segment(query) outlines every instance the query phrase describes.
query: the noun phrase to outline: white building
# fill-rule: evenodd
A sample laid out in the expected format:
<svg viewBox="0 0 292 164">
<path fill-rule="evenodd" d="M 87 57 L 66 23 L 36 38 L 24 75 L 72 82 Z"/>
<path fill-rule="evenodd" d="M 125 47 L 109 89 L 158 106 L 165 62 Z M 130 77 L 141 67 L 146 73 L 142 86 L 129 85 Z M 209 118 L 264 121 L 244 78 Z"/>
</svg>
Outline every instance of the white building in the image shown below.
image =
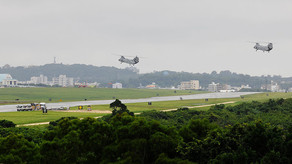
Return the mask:
<svg viewBox="0 0 292 164">
<path fill-rule="evenodd" d="M 227 84 L 223 84 L 212 82 L 212 83 L 208 85 L 208 91 L 213 92 L 235 92 L 235 91 L 234 89 L 230 89 L 232 88 L 231 86 Z"/>
<path fill-rule="evenodd" d="M 17 80 L 13 79 L 11 75 L 9 74 L 0 74 L 0 86 L 7 87 L 13 87 L 17 86 Z"/>
<path fill-rule="evenodd" d="M 281 88 L 280 87 L 276 82 L 271 81 L 271 91 L 274 92 L 279 92 Z"/>
<path fill-rule="evenodd" d="M 252 88 L 248 85 L 241 85 L 241 89 L 250 89 Z"/>
<path fill-rule="evenodd" d="M 270 84 L 265 84 L 261 86 L 261 89 L 263 89 L 274 92 L 280 92 L 281 91 L 280 84 L 279 86 L 276 82 L 272 81 L 271 82 Z"/>
<path fill-rule="evenodd" d="M 189 80 L 191 81 L 187 81 L 181 82 L 180 89 L 184 90 L 191 89 L 197 90 L 200 89 L 199 82 L 198 80 Z"/>
<path fill-rule="evenodd" d="M 112 88 L 122 88 L 122 83 L 114 83 L 113 85 L 112 83 Z"/>
<path fill-rule="evenodd" d="M 74 82 L 73 78 L 69 77 L 66 77 L 66 75 L 59 75 L 59 77 L 53 77 L 52 80 L 52 85 L 58 85 L 63 87 L 74 86 Z"/>
<path fill-rule="evenodd" d="M 32 84 L 43 84 L 48 85 L 48 77 L 41 74 L 39 77 L 34 77 L 36 76 L 32 77 L 31 78 L 31 79 L 29 83 Z"/>
<path fill-rule="evenodd" d="M 217 85 L 218 87 L 219 83 L 215 84 L 217 83 L 213 82 L 212 83 L 208 85 L 208 91 L 213 92 L 217 92 L 218 90 Z"/>
</svg>

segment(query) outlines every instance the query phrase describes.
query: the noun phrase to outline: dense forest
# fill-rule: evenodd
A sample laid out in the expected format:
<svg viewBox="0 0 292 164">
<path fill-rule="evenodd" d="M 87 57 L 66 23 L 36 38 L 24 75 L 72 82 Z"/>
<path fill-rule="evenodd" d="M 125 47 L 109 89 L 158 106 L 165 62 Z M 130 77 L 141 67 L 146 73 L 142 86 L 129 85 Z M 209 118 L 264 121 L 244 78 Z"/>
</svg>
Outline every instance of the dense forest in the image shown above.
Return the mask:
<svg viewBox="0 0 292 164">
<path fill-rule="evenodd" d="M 149 111 L 136 116 L 123 104 L 118 100 L 109 105 L 113 110 L 112 114 L 99 119 L 89 118 L 81 120 L 73 117 L 69 118 L 64 118 L 51 122 L 48 128 L 42 131 L 31 128 L 19 127 L 15 127 L 15 124 L 6 120 L 0 121 L 0 163 L 120 163 L 143 163 L 172 164 L 181 163 L 181 164 L 194 163 L 292 163 L 292 99 L 282 99 L 272 100 L 264 102 L 255 102 L 243 103 L 233 106 L 217 105 L 213 106 L 208 110 L 191 110 L 187 108 L 181 108 L 176 111 L 168 112 Z"/>
<path fill-rule="evenodd" d="M 107 83 L 112 83 L 119 82 L 123 83 L 123 87 L 134 88 L 141 86 L 139 85 L 145 86 L 155 82 L 158 86 L 163 87 L 169 87 L 173 86 L 177 87 L 182 81 L 196 80 L 200 80 L 200 86 L 206 88 L 209 84 L 213 82 L 217 83 L 226 84 L 239 87 L 242 85 L 248 85 L 254 88 L 260 88 L 264 84 L 270 84 L 271 80 L 277 82 L 283 89 L 287 89 L 292 87 L 292 78 L 284 78 L 280 76 L 253 76 L 241 74 L 234 73 L 228 70 L 219 72 L 214 71 L 210 73 L 190 73 L 186 72 L 162 71 L 142 74 L 138 74 L 134 69 L 126 68 L 128 69 L 120 69 L 113 67 L 99 67 L 91 65 L 79 64 L 68 65 L 60 64 L 47 64 L 42 66 L 16 67 L 11 67 L 7 65 L 1 68 L 0 69 L 0 74 L 7 73 L 11 74 L 13 78 L 14 78 L 20 81 L 25 81 L 30 80 L 30 77 L 35 76 L 40 76 L 40 74 L 47 76 L 50 80 L 54 77 L 61 75 L 67 75 L 67 77 L 73 77 L 75 81 L 84 82 L 96 82 L 101 83 L 101 86 L 107 86 Z"/>
</svg>

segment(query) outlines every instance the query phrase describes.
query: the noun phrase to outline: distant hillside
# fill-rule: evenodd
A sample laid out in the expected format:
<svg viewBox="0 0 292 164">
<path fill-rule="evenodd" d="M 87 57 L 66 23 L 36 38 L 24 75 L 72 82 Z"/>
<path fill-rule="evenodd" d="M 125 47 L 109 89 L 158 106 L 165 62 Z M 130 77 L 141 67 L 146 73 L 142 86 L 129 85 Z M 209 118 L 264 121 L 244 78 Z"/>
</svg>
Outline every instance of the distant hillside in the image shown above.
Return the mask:
<svg viewBox="0 0 292 164">
<path fill-rule="evenodd" d="M 206 88 L 211 82 L 226 84 L 233 86 L 249 85 L 253 88 L 260 88 L 264 84 L 270 84 L 271 80 L 278 83 L 283 89 L 287 89 L 292 87 L 292 78 L 283 78 L 280 76 L 253 76 L 235 73 L 228 70 L 219 72 L 214 71 L 210 74 L 206 73 L 190 73 L 186 72 L 162 71 L 143 74 L 139 74 L 129 69 L 120 69 L 113 67 L 104 67 L 106 66 L 99 67 L 90 65 L 80 64 L 67 65 L 61 64 L 47 64 L 42 66 L 38 66 L 22 67 L 23 66 L 13 67 L 5 66 L 0 69 L 0 73 L 8 73 L 12 75 L 12 77 L 20 81 L 25 81 L 30 80 L 30 77 L 34 76 L 38 76 L 42 74 L 46 76 L 51 80 L 54 76 L 56 77 L 62 74 L 67 75 L 67 77 L 72 77 L 80 82 L 96 82 L 101 83 L 101 86 L 108 86 L 107 83 L 119 82 L 123 83 L 123 87 L 135 88 L 141 85 L 145 86 L 154 82 L 161 87 L 166 87 L 177 86 L 183 81 L 195 80 L 199 80 L 201 86 Z"/>
<path fill-rule="evenodd" d="M 67 77 L 72 77 L 79 80 L 81 82 L 97 82 L 104 83 L 120 81 L 126 81 L 130 78 L 135 78 L 139 75 L 131 70 L 125 69 L 120 69 L 113 67 L 104 67 L 106 66 L 99 67 L 90 65 L 80 64 L 67 65 L 61 64 L 47 64 L 42 66 L 33 66 L 25 67 L 21 66 L 15 67 L 11 67 L 7 66 L 0 68 L 0 73 L 8 73 L 12 75 L 12 77 L 20 81 L 25 81 L 30 80 L 30 77 L 34 76 L 38 76 L 42 74 L 46 76 L 51 80 L 54 76 L 56 77 L 60 75 L 67 75 Z"/>
<path fill-rule="evenodd" d="M 281 84 L 282 88 L 287 89 L 292 87 L 292 78 L 283 78 L 280 76 L 253 76 L 241 74 L 233 73 L 227 70 L 228 71 L 222 71 L 218 74 L 215 70 L 211 74 L 205 73 L 192 73 L 184 72 L 162 71 L 158 72 L 143 74 L 137 78 L 129 80 L 129 86 L 136 86 L 140 85 L 140 84 L 144 86 L 153 82 L 162 87 L 176 86 L 180 84 L 181 81 L 198 80 L 200 81 L 200 86 L 207 88 L 209 84 L 213 82 L 224 84 L 228 84 L 234 86 L 240 87 L 242 85 L 248 85 L 254 88 L 260 88 L 262 84 L 270 84 L 271 80 L 280 84 Z"/>
</svg>

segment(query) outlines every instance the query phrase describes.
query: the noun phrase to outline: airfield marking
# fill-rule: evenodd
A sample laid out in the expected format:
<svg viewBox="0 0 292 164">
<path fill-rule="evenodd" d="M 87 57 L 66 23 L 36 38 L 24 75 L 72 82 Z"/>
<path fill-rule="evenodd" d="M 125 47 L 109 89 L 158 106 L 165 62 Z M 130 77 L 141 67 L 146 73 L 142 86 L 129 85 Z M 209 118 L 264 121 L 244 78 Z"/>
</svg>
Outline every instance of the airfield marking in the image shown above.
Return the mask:
<svg viewBox="0 0 292 164">
<path fill-rule="evenodd" d="M 214 104 L 210 104 L 197 106 L 184 106 L 187 108 L 198 108 L 211 106 L 219 104 L 231 104 L 237 102 L 235 101 L 228 101 L 230 102 L 226 102 Z M 169 109 L 165 110 L 160 110 L 166 112 L 170 111 L 174 111 L 178 109 Z"/>
<path fill-rule="evenodd" d="M 186 108 L 199 108 L 211 106 L 219 104 L 231 104 L 237 102 L 235 101 L 228 101 L 230 102 L 225 102 L 221 103 L 211 104 L 196 106 L 189 106 Z M 16 125 L 16 127 L 28 126 L 43 125 L 49 124 L 49 122 L 42 122 L 40 123 L 36 123 L 26 124 Z M 161 110 L 161 111 L 165 112 L 174 111 L 178 109 L 168 109 L 166 110 Z M 109 111 L 99 111 L 95 110 L 95 113 L 109 112 L 112 113 Z M 92 112 L 94 111 L 75 111 L 74 112 Z M 100 118 L 103 116 L 99 116 L 98 117 L 94 117 L 94 118 L 98 119 L 96 118 Z M 137 115 L 142 114 L 140 113 L 134 113 Z M 80 120 L 84 119 L 85 118 L 80 118 Z M 69 112 L 69 111 L 67 111 L 65 112 Z M 70 111 L 71 112 L 73 112 L 73 111 Z"/>
<path fill-rule="evenodd" d="M 60 111 L 56 110 L 59 112 L 78 112 L 85 113 L 83 112 L 90 113 L 103 113 L 107 114 L 108 113 L 112 113 L 112 111 L 106 110 L 90 110 L 92 111 L 84 110 L 64 110 L 66 111 L 58 110 Z"/>
</svg>

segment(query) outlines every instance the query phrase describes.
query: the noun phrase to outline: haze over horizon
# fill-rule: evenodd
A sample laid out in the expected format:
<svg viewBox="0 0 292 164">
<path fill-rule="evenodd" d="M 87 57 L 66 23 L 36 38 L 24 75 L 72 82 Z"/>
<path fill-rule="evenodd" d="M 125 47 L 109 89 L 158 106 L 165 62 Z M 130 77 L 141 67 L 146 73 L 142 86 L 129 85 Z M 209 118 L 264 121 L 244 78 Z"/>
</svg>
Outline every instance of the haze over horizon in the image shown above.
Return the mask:
<svg viewBox="0 0 292 164">
<path fill-rule="evenodd" d="M 111 54 L 119 54 L 127 56 L 141 56 L 140 61 L 136 66 L 142 73 L 167 70 L 180 72 L 205 73 L 218 72 L 228 70 L 232 72 L 254 76 L 269 75 L 280 75 L 284 77 L 292 77 L 290 49 L 291 45 L 292 30 L 292 1 L 284 0 L 277 1 L 267 0 L 251 1 L 227 0 L 217 1 L 213 0 L 203 1 L 193 0 L 179 1 L 155 0 L 141 1 L 128 0 L 120 1 L 115 0 L 107 1 L 96 1 L 92 0 L 76 1 L 63 0 L 41 1 L 30 0 L 26 1 L 17 0 L 13 1 L 0 1 L 0 42 L 1 46 L 0 53 L 0 66 L 7 64 L 15 66 L 43 65 L 53 63 L 55 56 L 58 63 L 69 64 L 79 63 L 98 66 L 111 66 L 119 68 L 127 68 L 129 64 L 120 64 L 119 57 Z M 274 42 L 274 48 L 270 53 L 253 50 L 254 43 L 248 41 L 260 42 Z"/>
<path fill-rule="evenodd" d="M 167 70 L 154 70 L 150 72 L 140 72 L 140 70 L 138 70 L 138 72 L 136 73 L 141 74 L 145 74 L 150 73 L 161 72 L 166 73 L 170 71 L 175 72 L 179 72 L 192 73 L 196 74 L 197 73 L 201 74 L 205 73 L 210 74 L 214 72 L 214 71 L 218 74 L 220 74 L 222 72 L 228 71 L 232 73 L 247 75 L 252 76 L 259 76 L 257 77 L 264 76 L 272 76 L 270 77 L 277 76 L 281 76 L 283 78 L 288 78 L 292 77 L 292 76 L 288 76 L 274 75 L 269 74 L 265 75 L 253 75 L 245 73 L 237 72 L 235 72 L 231 70 L 220 70 L 218 71 L 214 70 L 210 72 L 197 72 L 183 71 Z M 72 65 L 77 64 L 84 65 L 81 63 L 66 64 L 62 63 L 47 63 L 43 65 L 26 65 L 28 66 L 22 65 L 14 66 L 7 64 L 11 67 L 22 67 L 26 68 L 36 66 L 43 66 L 47 64 L 55 64 Z M 117 68 L 119 67 L 111 66 L 95 66 L 97 67 L 113 67 L 119 69 L 131 69 L 134 67 Z M 2 66 L 2 68 L 5 68 L 6 64 L 5 66 Z M 132 70 L 135 72 L 137 71 L 137 70 Z M 135 66 L 134 69 L 137 69 Z M 94 66 L 95 65 L 92 65 L 90 66 Z M 87 65 L 86 63 L 85 65 Z M 1 69 L 1 65 L 0 67 Z"/>
</svg>

